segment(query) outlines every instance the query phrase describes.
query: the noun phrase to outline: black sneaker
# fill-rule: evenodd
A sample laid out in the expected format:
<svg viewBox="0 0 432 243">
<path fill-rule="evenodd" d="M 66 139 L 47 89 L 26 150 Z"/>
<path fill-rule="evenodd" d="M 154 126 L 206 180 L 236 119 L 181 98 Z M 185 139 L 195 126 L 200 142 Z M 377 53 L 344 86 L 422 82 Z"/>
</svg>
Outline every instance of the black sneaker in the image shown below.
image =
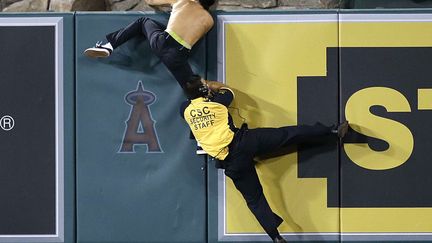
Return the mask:
<svg viewBox="0 0 432 243">
<path fill-rule="evenodd" d="M 346 134 L 348 131 L 349 127 L 349 123 L 348 121 L 344 121 L 344 122 L 338 125 L 337 130 L 337 134 L 339 138 L 343 138 Z"/>
<path fill-rule="evenodd" d="M 87 48 L 84 52 L 85 55 L 89 57 L 95 58 L 106 57 L 110 56 L 113 50 L 110 46 L 107 46 L 108 43 L 103 45 L 102 46 L 102 42 L 97 42 L 94 47 L 90 48 Z"/>
</svg>

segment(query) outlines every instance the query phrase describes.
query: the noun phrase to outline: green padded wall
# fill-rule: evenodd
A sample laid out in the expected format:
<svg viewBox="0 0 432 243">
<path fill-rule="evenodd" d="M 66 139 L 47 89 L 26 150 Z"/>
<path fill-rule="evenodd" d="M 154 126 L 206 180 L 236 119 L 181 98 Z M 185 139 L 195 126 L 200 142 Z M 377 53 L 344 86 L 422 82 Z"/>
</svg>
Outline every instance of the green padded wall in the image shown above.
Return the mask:
<svg viewBox="0 0 432 243">
<path fill-rule="evenodd" d="M 121 46 L 107 59 L 91 59 L 82 55 L 83 51 L 100 40 L 105 42 L 105 34 L 116 30 L 141 17 L 143 13 L 92 14 L 76 13 L 77 143 L 77 235 L 78 242 L 204 242 L 206 235 L 206 199 L 205 174 L 202 168 L 205 159 L 195 155 L 196 143 L 189 139 L 189 131 L 179 115 L 179 104 L 186 99 L 178 84 L 157 57 L 152 54 L 147 41 L 142 38 L 137 38 Z M 205 75 L 205 42 L 202 41 L 195 46 L 191 54 L 191 63 L 195 72 Z M 136 145 L 123 147 L 127 124 L 137 136 L 150 133 L 153 127 L 154 134 L 152 142 L 147 143 L 131 142 Z M 167 15 L 147 15 L 163 23 L 167 22 Z M 127 120 L 137 114 L 141 117 L 135 127 Z M 146 101 L 144 107 L 135 102 L 141 95 Z"/>
</svg>

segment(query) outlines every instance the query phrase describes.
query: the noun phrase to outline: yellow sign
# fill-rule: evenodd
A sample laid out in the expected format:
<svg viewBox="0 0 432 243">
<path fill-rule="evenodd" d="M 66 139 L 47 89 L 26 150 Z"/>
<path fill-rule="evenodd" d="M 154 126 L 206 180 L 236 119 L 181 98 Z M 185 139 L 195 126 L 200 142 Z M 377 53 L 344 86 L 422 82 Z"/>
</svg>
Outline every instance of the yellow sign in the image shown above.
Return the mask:
<svg viewBox="0 0 432 243">
<path fill-rule="evenodd" d="M 221 63 L 219 80 L 223 80 L 236 91 L 236 100 L 231 106 L 239 109 L 240 114 L 247 119 L 249 127 L 276 127 L 297 124 L 297 88 L 298 76 L 327 76 L 326 48 L 349 47 L 419 47 L 432 46 L 432 15 L 398 14 L 339 14 L 306 14 L 304 15 L 277 15 L 219 16 L 220 26 L 219 33 L 224 41 L 219 50 Z M 414 236 L 416 232 L 432 232 L 432 208 L 345 208 L 327 207 L 327 178 L 299 178 L 297 174 L 298 168 L 297 153 L 292 153 L 284 156 L 260 161 L 256 167 L 267 198 L 272 209 L 285 220 L 279 228 L 281 233 L 292 236 L 303 235 L 339 236 L 339 234 L 367 239 L 372 239 L 374 233 L 402 233 Z M 244 236 L 265 235 L 264 231 L 247 207 L 244 200 L 229 178 L 225 178 L 223 187 L 225 191 L 223 203 L 223 219 L 224 230 L 223 235 Z M 406 138 L 396 144 L 406 149 L 390 151 L 385 154 L 373 155 L 387 157 L 387 162 L 378 167 L 363 160 L 370 150 L 367 146 L 346 145 L 344 149 L 355 165 L 371 170 L 384 170 L 393 168 L 403 164 L 412 152 L 414 144 L 411 133 L 400 123 L 390 123 L 371 116 L 370 123 L 393 127 L 393 131 Z M 366 106 L 374 100 L 366 99 L 362 92 L 369 97 L 372 92 L 391 97 L 395 109 L 409 112 L 411 108 L 405 97 L 394 90 L 383 88 L 374 88 L 361 91 L 346 104 L 346 118 L 358 123 L 357 117 L 371 114 L 359 114 L 361 106 Z M 419 90 L 419 108 L 432 107 L 427 102 L 431 90 Z M 381 139 L 393 139 L 394 134 L 387 133 L 382 129 L 375 129 L 382 132 Z M 231 110 L 237 126 L 243 121 Z M 379 133 L 370 135 L 380 137 Z"/>
</svg>

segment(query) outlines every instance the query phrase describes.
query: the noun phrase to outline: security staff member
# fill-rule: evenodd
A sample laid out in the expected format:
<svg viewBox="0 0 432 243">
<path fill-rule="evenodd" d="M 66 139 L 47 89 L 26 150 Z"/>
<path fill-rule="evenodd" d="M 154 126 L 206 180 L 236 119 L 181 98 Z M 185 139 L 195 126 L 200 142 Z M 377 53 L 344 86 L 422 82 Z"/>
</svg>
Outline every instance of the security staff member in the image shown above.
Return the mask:
<svg viewBox="0 0 432 243">
<path fill-rule="evenodd" d="M 210 6 L 214 4 L 216 0 L 151 0 L 147 2 L 151 5 L 162 4 L 172 4 L 172 11 L 167 26 L 147 17 L 142 17 L 131 23 L 126 27 L 106 35 L 107 43 L 98 42 L 94 47 L 88 48 L 83 53 L 90 57 L 106 57 L 110 56 L 113 50 L 127 41 L 138 36 L 142 36 L 148 39 L 152 51 L 158 56 L 182 87 L 186 81 L 190 79 L 193 74 L 192 70 L 188 62 L 191 48 L 211 29 L 214 24 L 214 20 L 208 11 Z"/>
<path fill-rule="evenodd" d="M 196 75 L 185 84 L 185 91 L 189 100 L 181 104 L 180 113 L 188 124 L 195 138 L 209 155 L 221 161 L 226 175 L 231 179 L 246 201 L 247 205 L 267 234 L 272 238 L 273 242 L 286 242 L 279 233 L 277 228 L 284 220 L 272 211 L 266 199 L 255 168 L 254 157 L 276 151 L 284 147 L 306 141 L 310 139 L 328 135 L 343 137 L 348 129 L 348 122 L 343 123 L 337 127 L 328 127 L 318 123 L 313 126 L 302 125 L 298 126 L 288 126 L 277 128 L 265 128 L 247 129 L 245 125 L 240 129 L 235 127 L 231 116 L 228 111 L 228 107 L 234 98 L 234 92 L 222 83 L 203 80 L 200 76 Z"/>
</svg>

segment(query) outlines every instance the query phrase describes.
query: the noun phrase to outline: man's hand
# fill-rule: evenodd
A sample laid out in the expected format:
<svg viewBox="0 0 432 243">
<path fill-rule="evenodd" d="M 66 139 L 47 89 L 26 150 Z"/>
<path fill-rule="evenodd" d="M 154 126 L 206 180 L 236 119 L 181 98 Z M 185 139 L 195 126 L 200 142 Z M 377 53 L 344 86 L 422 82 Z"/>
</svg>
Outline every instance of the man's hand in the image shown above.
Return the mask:
<svg viewBox="0 0 432 243">
<path fill-rule="evenodd" d="M 210 90 L 214 92 L 218 92 L 220 88 L 224 87 L 228 87 L 227 86 L 220 82 L 214 81 L 206 81 L 207 84 Z"/>
</svg>

